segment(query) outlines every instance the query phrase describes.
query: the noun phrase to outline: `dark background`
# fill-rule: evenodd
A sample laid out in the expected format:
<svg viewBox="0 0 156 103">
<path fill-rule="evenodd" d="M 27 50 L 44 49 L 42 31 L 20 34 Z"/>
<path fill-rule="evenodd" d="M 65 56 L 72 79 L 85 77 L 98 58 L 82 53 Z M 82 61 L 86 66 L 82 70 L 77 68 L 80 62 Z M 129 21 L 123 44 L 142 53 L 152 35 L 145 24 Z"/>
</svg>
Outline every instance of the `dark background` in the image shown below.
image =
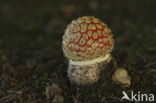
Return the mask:
<svg viewBox="0 0 156 103">
<path fill-rule="evenodd" d="M 47 98 L 45 91 L 46 87 L 54 83 L 58 85 L 62 90 L 61 95 L 64 99 L 64 103 L 72 103 L 76 101 L 75 103 L 114 103 L 119 102 L 122 95 L 122 90 L 129 91 L 133 90 L 136 91 L 140 91 L 143 93 L 155 93 L 156 89 L 156 18 L 156 0 L 82 0 L 12 0 L 1 0 L 0 3 L 0 101 L 9 103 L 15 101 L 23 103 L 29 102 L 32 103 L 51 103 L 54 97 Z M 128 88 L 120 87 L 117 85 L 110 82 L 106 83 L 102 82 L 102 81 L 86 87 L 79 87 L 81 91 L 77 90 L 78 87 L 70 83 L 66 74 L 68 61 L 66 59 L 63 55 L 61 44 L 62 36 L 67 25 L 74 19 L 82 16 L 94 16 L 101 19 L 103 21 L 111 28 L 114 35 L 115 43 L 115 47 L 112 54 L 115 58 L 119 67 L 127 69 L 132 79 L 132 85 Z"/>
</svg>

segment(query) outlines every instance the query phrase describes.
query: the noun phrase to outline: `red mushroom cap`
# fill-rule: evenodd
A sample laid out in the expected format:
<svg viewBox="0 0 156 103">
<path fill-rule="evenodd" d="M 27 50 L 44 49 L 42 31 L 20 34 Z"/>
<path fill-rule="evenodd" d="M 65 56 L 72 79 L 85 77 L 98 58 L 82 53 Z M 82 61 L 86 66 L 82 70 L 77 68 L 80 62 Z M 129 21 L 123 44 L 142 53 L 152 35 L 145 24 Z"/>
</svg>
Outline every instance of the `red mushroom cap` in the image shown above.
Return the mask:
<svg viewBox="0 0 156 103">
<path fill-rule="evenodd" d="M 98 19 L 94 17 L 90 17 L 84 16 L 86 17 L 81 17 L 76 20 L 74 20 L 68 25 L 64 35 L 63 38 L 63 44 L 62 42 L 63 51 L 66 57 L 72 60 L 86 60 L 95 59 L 95 58 L 104 56 L 112 51 L 114 46 L 114 41 L 113 36 L 110 29 L 109 29 L 107 25 Z"/>
</svg>

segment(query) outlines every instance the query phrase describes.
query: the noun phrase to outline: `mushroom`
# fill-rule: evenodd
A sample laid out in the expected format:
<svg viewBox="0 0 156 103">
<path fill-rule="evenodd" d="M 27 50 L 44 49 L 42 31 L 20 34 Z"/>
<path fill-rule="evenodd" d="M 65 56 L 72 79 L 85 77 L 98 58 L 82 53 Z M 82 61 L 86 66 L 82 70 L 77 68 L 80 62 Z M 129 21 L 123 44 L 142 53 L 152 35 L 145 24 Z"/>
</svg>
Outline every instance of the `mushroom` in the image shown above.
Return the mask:
<svg viewBox="0 0 156 103">
<path fill-rule="evenodd" d="M 128 87 L 130 86 L 131 82 L 131 78 L 128 74 L 127 70 L 123 68 L 118 68 L 115 72 L 112 77 L 113 81 L 120 84 L 123 84 L 123 86 Z"/>
<path fill-rule="evenodd" d="M 70 81 L 77 84 L 82 85 L 93 83 L 98 81 L 100 72 L 100 68 L 98 67 L 104 63 L 108 63 L 111 59 L 111 55 L 110 53 L 113 49 L 114 45 L 114 41 L 113 36 L 110 29 L 109 29 L 107 25 L 97 18 L 96 18 L 92 16 L 83 16 L 85 17 L 80 17 L 76 20 L 73 20 L 67 27 L 63 36 L 62 48 L 63 48 L 64 55 L 69 59 L 68 72 L 68 76 Z"/>
</svg>

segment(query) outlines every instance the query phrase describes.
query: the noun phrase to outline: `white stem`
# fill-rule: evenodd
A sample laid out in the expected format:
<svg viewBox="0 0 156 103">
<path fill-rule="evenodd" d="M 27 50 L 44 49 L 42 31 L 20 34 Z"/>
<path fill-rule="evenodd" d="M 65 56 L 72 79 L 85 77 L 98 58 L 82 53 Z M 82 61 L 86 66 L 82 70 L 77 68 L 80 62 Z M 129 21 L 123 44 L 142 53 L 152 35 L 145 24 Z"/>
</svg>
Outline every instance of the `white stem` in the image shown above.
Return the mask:
<svg viewBox="0 0 156 103">
<path fill-rule="evenodd" d="M 101 68 L 99 68 L 99 65 L 104 63 L 104 64 L 110 61 L 111 60 L 111 56 L 112 55 L 108 54 L 103 57 L 91 60 L 85 61 L 74 61 L 70 60 L 69 62 L 68 71 L 68 76 L 70 81 L 80 85 L 83 85 L 96 82 L 98 81 L 100 74 Z M 104 68 L 106 67 L 101 67 Z"/>
<path fill-rule="evenodd" d="M 97 63 L 103 62 L 108 60 L 109 62 L 111 59 L 111 54 L 107 54 L 103 57 L 100 57 L 95 59 L 83 61 L 77 61 L 69 60 L 69 64 L 74 65 L 91 65 Z"/>
</svg>

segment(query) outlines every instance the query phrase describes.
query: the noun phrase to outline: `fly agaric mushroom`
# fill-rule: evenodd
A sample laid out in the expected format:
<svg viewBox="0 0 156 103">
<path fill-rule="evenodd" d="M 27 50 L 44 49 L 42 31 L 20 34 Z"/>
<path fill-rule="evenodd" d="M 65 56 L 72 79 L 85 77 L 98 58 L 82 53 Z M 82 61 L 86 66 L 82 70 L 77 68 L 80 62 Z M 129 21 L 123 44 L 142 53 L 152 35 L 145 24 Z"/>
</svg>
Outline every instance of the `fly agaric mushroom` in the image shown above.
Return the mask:
<svg viewBox="0 0 156 103">
<path fill-rule="evenodd" d="M 110 61 L 111 60 L 111 56 L 110 53 L 113 49 L 114 45 L 114 41 L 113 36 L 110 29 L 109 29 L 107 25 L 98 19 L 94 17 L 84 16 L 85 17 L 81 17 L 76 20 L 74 20 L 68 25 L 64 35 L 63 36 L 63 40 L 62 45 L 63 51 L 65 55 L 69 60 L 68 73 L 69 80 L 74 83 L 81 85 L 82 84 L 83 85 L 96 82 L 99 78 L 100 70 L 99 68 L 100 64 L 106 63 Z"/>
<path fill-rule="evenodd" d="M 115 72 L 112 77 L 113 81 L 117 83 L 123 84 L 123 86 L 128 87 L 130 86 L 131 82 L 131 78 L 128 74 L 127 70 L 123 68 L 118 68 Z"/>
</svg>

